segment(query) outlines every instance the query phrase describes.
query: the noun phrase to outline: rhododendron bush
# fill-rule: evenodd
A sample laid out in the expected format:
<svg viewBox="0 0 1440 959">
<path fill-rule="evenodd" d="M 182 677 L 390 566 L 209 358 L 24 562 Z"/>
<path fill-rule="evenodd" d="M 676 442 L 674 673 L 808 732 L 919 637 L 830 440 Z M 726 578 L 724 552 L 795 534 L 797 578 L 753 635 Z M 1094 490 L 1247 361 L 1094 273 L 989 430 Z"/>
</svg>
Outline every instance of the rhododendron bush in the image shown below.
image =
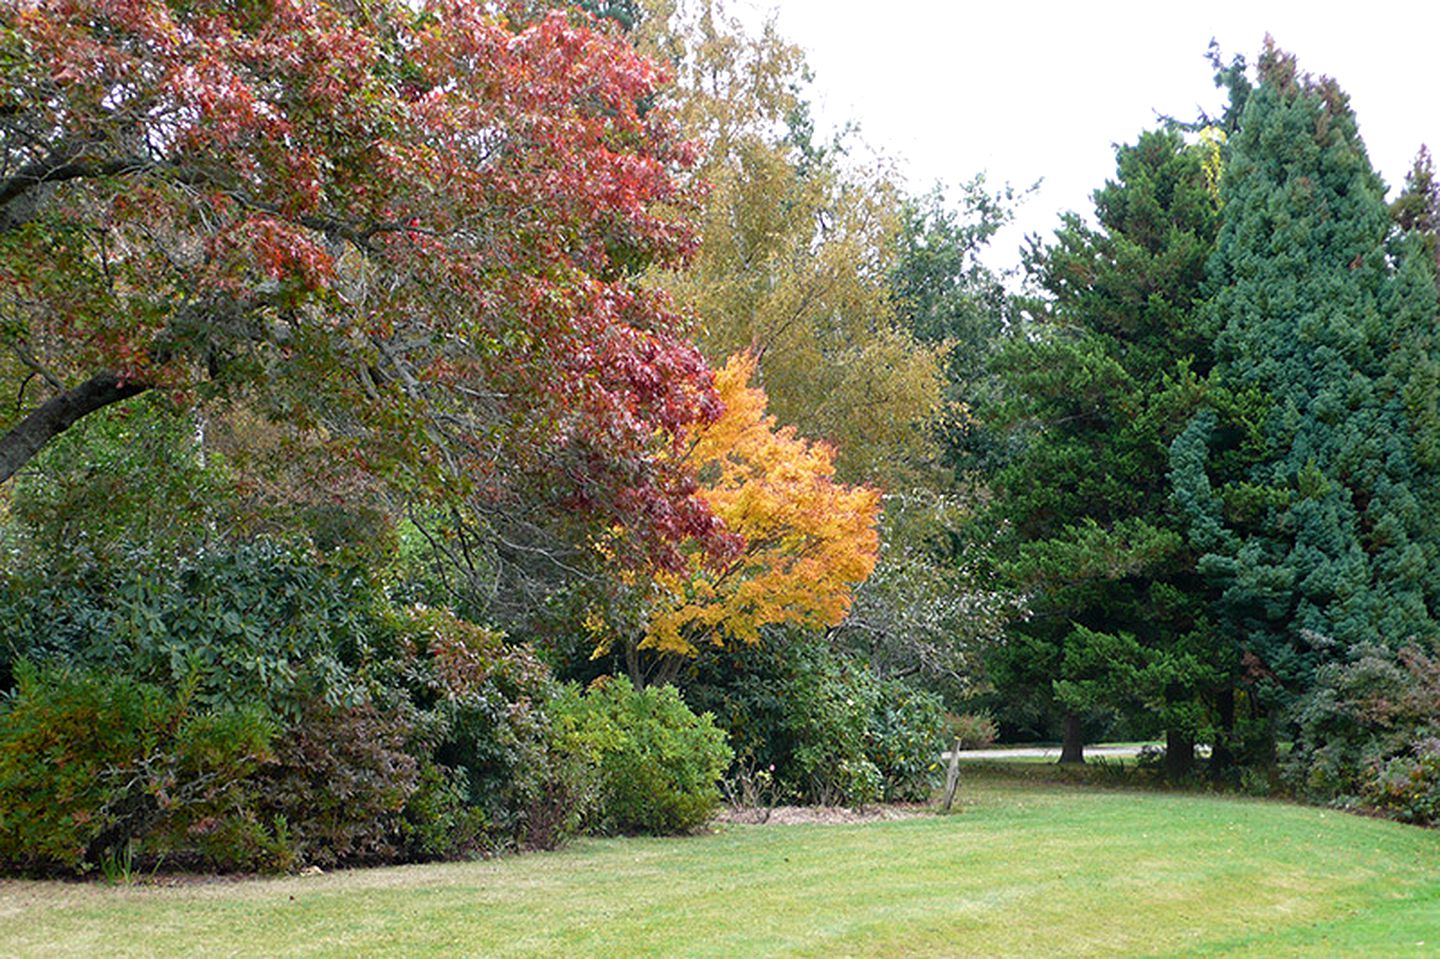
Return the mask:
<svg viewBox="0 0 1440 959">
<path fill-rule="evenodd" d="M 319 443 L 337 465 L 411 489 L 499 502 L 521 490 L 570 514 L 624 525 L 647 557 L 674 565 L 674 543 L 718 529 L 676 450 L 690 424 L 710 422 L 721 409 L 708 370 L 666 297 L 631 280 L 645 266 L 678 266 L 692 249 L 692 198 L 676 176 L 691 161 L 660 110 L 647 110 L 661 77 L 611 29 L 575 10 L 518 20 L 477 0 L 348 3 L 307 0 L 0 0 L 0 386 L 0 482 L 86 414 L 146 391 L 180 403 L 237 399 Z"/>
</svg>

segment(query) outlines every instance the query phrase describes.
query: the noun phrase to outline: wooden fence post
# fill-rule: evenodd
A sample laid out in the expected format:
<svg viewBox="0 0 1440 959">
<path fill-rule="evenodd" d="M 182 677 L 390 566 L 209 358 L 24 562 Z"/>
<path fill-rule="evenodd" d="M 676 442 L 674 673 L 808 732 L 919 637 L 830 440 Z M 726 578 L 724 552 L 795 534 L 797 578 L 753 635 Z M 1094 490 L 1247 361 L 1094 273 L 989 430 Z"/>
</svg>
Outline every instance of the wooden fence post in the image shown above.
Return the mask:
<svg viewBox="0 0 1440 959">
<path fill-rule="evenodd" d="M 943 811 L 947 813 L 951 810 L 955 794 L 958 788 L 959 780 L 959 754 L 961 743 L 960 739 L 956 738 L 952 746 L 947 774 L 943 806 Z"/>
</svg>

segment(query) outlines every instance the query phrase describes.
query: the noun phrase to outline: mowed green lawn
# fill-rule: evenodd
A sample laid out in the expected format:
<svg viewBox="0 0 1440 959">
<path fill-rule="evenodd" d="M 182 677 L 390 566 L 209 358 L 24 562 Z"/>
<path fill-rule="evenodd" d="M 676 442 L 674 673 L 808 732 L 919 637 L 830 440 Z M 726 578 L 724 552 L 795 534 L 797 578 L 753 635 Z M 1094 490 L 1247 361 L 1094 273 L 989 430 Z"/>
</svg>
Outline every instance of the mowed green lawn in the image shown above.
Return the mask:
<svg viewBox="0 0 1440 959">
<path fill-rule="evenodd" d="M 175 887 L 113 887 L 95 884 L 0 882 L 0 955 L 685 956 L 1411 956 L 1440 955 L 1440 832 L 1273 802 L 1045 784 L 990 769 L 967 774 L 963 814 L 851 825 L 733 826 L 696 838 L 584 841 L 560 852 L 493 861 Z"/>
</svg>

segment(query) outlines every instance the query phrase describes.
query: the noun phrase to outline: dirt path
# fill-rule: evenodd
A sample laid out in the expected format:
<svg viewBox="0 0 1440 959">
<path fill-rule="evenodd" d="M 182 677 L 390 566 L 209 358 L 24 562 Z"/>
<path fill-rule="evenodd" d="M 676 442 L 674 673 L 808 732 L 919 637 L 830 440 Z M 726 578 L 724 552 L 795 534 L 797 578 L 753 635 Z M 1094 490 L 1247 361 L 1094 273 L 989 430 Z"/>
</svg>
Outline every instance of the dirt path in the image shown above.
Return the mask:
<svg viewBox="0 0 1440 959">
<path fill-rule="evenodd" d="M 1058 746 L 1012 747 L 970 750 L 960 749 L 960 759 L 965 760 L 1007 759 L 1028 758 L 1058 760 L 1062 748 Z M 1135 757 L 1141 752 L 1143 745 L 1102 746 L 1087 746 L 1084 751 L 1085 758 L 1124 758 Z M 947 761 L 951 756 L 948 751 L 942 754 L 942 758 Z"/>
</svg>

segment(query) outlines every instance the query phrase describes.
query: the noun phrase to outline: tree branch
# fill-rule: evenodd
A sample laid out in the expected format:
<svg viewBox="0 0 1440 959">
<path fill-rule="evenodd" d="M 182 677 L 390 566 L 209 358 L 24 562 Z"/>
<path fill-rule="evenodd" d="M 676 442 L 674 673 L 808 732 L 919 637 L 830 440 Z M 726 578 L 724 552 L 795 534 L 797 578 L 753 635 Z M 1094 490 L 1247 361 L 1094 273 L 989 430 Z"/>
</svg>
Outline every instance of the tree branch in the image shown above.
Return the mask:
<svg viewBox="0 0 1440 959">
<path fill-rule="evenodd" d="M 54 397 L 28 415 L 0 438 L 0 483 L 5 482 L 30 460 L 52 439 L 62 433 L 87 414 L 142 393 L 149 389 L 148 384 L 122 381 L 114 372 L 105 371 L 96 374 L 85 382 Z"/>
<path fill-rule="evenodd" d="M 122 175 L 142 171 L 154 166 L 153 162 L 142 157 L 131 156 L 102 160 L 78 156 L 56 157 L 30 163 L 22 167 L 12 176 L 0 179 L 0 209 L 35 186 L 75 179 Z"/>
</svg>

